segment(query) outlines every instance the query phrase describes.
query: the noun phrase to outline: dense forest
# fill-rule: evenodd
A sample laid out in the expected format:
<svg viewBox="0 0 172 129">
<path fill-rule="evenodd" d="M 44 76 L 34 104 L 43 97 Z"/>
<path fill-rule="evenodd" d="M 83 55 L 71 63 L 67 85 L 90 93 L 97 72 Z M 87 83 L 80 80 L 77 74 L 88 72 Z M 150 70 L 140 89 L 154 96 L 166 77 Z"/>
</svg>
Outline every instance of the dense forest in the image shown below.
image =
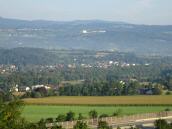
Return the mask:
<svg viewBox="0 0 172 129">
<path fill-rule="evenodd" d="M 74 49 L 68 50 L 57 50 L 49 49 L 51 50 L 46 49 L 32 48 L 22 48 L 6 49 L 0 48 L 0 64 L 7 65 L 7 64 L 11 64 L 19 66 L 28 65 L 44 65 L 65 64 L 73 64 L 71 63 L 80 64 L 84 63 L 87 64 L 95 64 L 99 62 L 113 61 L 123 63 L 128 63 L 143 64 L 147 63 L 152 64 L 171 64 L 172 62 L 172 57 L 170 56 L 151 56 L 137 55 L 133 53 L 126 53 L 115 51 L 101 51 L 81 50 L 72 50 Z"/>
</svg>

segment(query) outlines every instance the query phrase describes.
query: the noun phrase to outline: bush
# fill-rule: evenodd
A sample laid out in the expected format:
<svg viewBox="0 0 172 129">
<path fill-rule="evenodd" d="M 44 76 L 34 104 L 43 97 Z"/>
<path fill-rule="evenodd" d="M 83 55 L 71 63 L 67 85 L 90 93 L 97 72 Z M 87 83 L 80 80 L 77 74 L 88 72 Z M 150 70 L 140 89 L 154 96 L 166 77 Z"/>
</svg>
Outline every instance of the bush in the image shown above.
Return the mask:
<svg viewBox="0 0 172 129">
<path fill-rule="evenodd" d="M 167 90 L 166 95 L 171 95 L 171 93 L 172 92 L 168 91 Z"/>
<path fill-rule="evenodd" d="M 56 122 L 64 122 L 66 120 L 66 116 L 61 114 L 60 113 L 56 119 Z"/>
<path fill-rule="evenodd" d="M 75 116 L 75 113 L 71 111 L 67 113 L 66 116 L 66 121 L 70 121 L 74 120 Z"/>
<path fill-rule="evenodd" d="M 42 129 L 46 129 L 46 121 L 43 119 L 41 119 L 38 123 L 39 128 Z"/>
<path fill-rule="evenodd" d="M 31 97 L 34 98 L 41 98 L 42 97 L 41 93 L 33 91 L 31 94 Z"/>
<path fill-rule="evenodd" d="M 110 127 L 106 121 L 99 121 L 98 124 L 98 128 L 96 129 L 112 129 L 112 127 Z"/>
<path fill-rule="evenodd" d="M 50 129 L 63 129 L 62 126 L 58 125 L 54 126 Z M 42 129 L 42 128 L 41 127 L 41 129 Z"/>
<path fill-rule="evenodd" d="M 122 115 L 122 111 L 123 110 L 119 109 L 118 110 L 114 112 L 112 116 L 118 116 Z"/>
<path fill-rule="evenodd" d="M 89 113 L 89 117 L 93 119 L 98 117 L 98 114 L 96 110 L 91 110 Z"/>
<path fill-rule="evenodd" d="M 166 108 L 165 111 L 171 111 L 171 109 L 170 108 Z"/>
<path fill-rule="evenodd" d="M 118 125 L 117 129 L 121 129 Z"/>
<path fill-rule="evenodd" d="M 54 122 L 53 118 L 47 118 L 45 122 L 48 123 L 53 123 Z"/>
<path fill-rule="evenodd" d="M 23 98 L 28 98 L 32 97 L 32 96 L 31 92 L 27 92 L 22 96 L 20 97 Z"/>
<path fill-rule="evenodd" d="M 100 118 L 109 117 L 109 115 L 107 114 L 103 114 L 98 117 Z"/>
<path fill-rule="evenodd" d="M 163 91 L 162 90 L 161 88 L 157 87 L 156 87 L 152 89 L 153 93 L 153 95 L 161 95 Z"/>
<path fill-rule="evenodd" d="M 82 121 L 77 121 L 76 125 L 74 125 L 73 129 L 88 129 L 88 125 Z"/>
<path fill-rule="evenodd" d="M 80 113 L 79 112 L 78 120 L 83 120 L 84 118 L 84 116 Z"/>
<path fill-rule="evenodd" d="M 166 120 L 158 119 L 160 120 L 156 120 L 155 123 L 155 129 L 168 129 L 168 122 L 167 124 Z"/>
</svg>

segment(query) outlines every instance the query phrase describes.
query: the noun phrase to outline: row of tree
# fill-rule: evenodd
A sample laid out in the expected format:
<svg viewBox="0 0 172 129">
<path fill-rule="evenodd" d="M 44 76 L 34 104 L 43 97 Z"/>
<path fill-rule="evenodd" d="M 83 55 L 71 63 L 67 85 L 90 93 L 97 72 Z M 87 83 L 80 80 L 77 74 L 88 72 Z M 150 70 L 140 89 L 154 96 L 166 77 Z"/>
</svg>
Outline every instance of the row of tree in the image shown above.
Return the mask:
<svg viewBox="0 0 172 129">
<path fill-rule="evenodd" d="M 115 82 L 101 81 L 98 81 L 94 82 L 86 82 L 83 84 L 74 85 L 70 84 L 66 84 L 65 86 L 60 88 L 59 90 L 59 94 L 63 96 L 65 95 L 70 96 L 109 96 L 132 95 L 137 95 L 144 94 L 144 92 L 142 94 L 141 90 L 145 90 L 145 91 L 150 90 L 152 95 L 158 95 L 162 94 L 163 86 L 164 85 L 150 83 L 145 85 L 144 84 L 140 84 L 138 81 L 120 82 Z"/>
</svg>

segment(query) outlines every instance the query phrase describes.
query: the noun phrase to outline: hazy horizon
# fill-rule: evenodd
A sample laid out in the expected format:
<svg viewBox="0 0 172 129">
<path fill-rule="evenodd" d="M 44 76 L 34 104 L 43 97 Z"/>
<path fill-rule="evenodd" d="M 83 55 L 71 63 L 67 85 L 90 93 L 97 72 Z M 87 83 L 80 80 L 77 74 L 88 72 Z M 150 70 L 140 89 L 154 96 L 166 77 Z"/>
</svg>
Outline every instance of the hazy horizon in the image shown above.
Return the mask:
<svg viewBox="0 0 172 129">
<path fill-rule="evenodd" d="M 0 16 L 4 18 L 9 18 L 27 20 L 33 20 L 64 21 L 87 20 L 94 20 L 115 21 L 124 22 L 136 24 L 160 25 L 172 25 L 172 12 L 172 7 L 171 9 L 172 1 L 170 0 L 130 0 L 126 1 L 114 0 L 93 0 L 95 1 L 89 0 L 74 0 L 70 1 L 66 0 L 25 0 L 26 1 L 20 0 L 0 0 Z"/>
</svg>

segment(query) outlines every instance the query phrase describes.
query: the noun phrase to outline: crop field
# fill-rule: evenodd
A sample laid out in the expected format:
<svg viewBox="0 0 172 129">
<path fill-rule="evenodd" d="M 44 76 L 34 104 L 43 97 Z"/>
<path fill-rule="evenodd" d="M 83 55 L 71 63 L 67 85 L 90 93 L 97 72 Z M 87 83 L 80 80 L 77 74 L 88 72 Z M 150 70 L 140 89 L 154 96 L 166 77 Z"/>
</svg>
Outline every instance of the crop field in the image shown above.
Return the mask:
<svg viewBox="0 0 172 129">
<path fill-rule="evenodd" d="M 71 96 L 62 96 L 56 97 L 38 98 L 34 99 L 32 98 L 24 99 L 24 100 L 26 104 L 37 105 L 117 105 L 115 106 L 124 105 L 172 105 L 172 95 L 163 95 L 161 96 L 109 96 L 105 97 L 105 96 L 98 97 L 94 97 L 90 96 L 91 97 Z"/>
<path fill-rule="evenodd" d="M 31 99 L 33 98 L 23 99 L 26 104 L 22 114 L 27 120 L 32 121 L 34 122 L 39 120 L 42 118 L 46 118 L 51 117 L 56 118 L 58 114 L 64 114 L 70 111 L 72 111 L 76 113 L 75 117 L 77 118 L 79 113 L 83 113 L 83 116 L 88 117 L 88 113 L 89 111 L 95 109 L 99 114 L 106 114 L 111 115 L 116 111 L 121 108 L 123 116 L 124 115 L 143 113 L 156 112 L 164 111 L 167 108 L 172 110 L 172 95 L 163 95 L 161 96 L 124 96 L 114 97 L 110 96 L 106 97 L 93 97 L 69 96 L 51 97 L 43 98 Z"/>
<path fill-rule="evenodd" d="M 172 110 L 172 106 L 65 106 L 41 105 L 26 105 L 23 111 L 22 115 L 29 121 L 34 122 L 38 121 L 42 118 L 47 118 L 49 117 L 56 118 L 58 114 L 65 114 L 70 111 L 76 112 L 75 113 L 75 117 L 77 118 L 79 113 L 82 113 L 83 116 L 88 118 L 88 112 L 95 109 L 98 113 L 100 115 L 106 113 L 104 114 L 112 115 L 113 113 L 119 109 L 121 110 L 123 115 L 137 114 L 140 113 L 158 112 L 163 111 L 168 108 Z"/>
</svg>

